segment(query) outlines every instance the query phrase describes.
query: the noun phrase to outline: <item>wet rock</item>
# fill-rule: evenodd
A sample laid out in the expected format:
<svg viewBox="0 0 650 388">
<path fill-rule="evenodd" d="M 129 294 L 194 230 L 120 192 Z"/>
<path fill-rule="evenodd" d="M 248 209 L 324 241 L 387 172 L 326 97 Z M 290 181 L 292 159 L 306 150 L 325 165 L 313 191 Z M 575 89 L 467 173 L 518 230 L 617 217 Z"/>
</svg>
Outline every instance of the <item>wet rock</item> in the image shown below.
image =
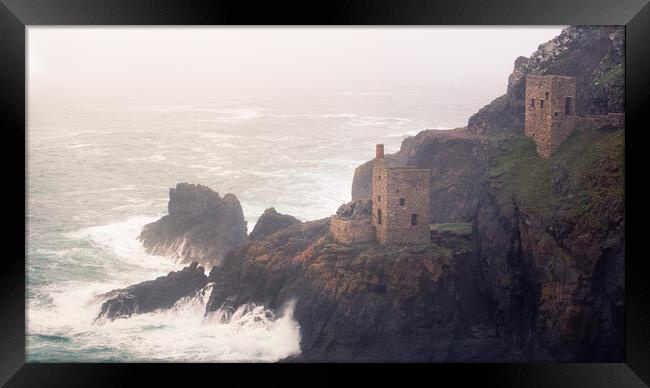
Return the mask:
<svg viewBox="0 0 650 388">
<path fill-rule="evenodd" d="M 208 279 L 204 272 L 204 268 L 194 262 L 179 271 L 171 272 L 167 275 L 159 277 L 154 280 L 142 282 L 122 289 L 114 290 L 100 296 L 103 301 L 98 318 L 114 319 L 149 312 L 160 309 L 167 309 L 171 307 L 181 298 L 194 296 L 207 285 Z"/>
</svg>

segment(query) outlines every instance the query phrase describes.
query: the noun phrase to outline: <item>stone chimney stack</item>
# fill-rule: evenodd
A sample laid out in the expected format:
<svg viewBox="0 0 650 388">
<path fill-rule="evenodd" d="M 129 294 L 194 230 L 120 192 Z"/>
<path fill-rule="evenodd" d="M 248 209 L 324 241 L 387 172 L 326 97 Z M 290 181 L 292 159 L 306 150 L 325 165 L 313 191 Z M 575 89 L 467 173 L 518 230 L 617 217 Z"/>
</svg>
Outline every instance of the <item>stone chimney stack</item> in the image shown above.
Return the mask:
<svg viewBox="0 0 650 388">
<path fill-rule="evenodd" d="M 376 159 L 383 159 L 384 157 L 384 145 L 382 144 L 376 144 Z"/>
</svg>

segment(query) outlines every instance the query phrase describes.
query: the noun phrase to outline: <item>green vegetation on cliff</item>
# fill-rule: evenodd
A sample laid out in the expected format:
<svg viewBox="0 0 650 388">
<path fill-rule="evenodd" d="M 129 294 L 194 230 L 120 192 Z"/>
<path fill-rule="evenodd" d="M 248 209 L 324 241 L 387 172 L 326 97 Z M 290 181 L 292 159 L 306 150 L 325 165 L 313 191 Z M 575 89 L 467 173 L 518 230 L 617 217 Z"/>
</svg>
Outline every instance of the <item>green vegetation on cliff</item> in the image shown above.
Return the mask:
<svg viewBox="0 0 650 388">
<path fill-rule="evenodd" d="M 606 220 L 601 213 L 605 207 L 613 205 L 621 209 L 607 209 L 618 211 L 622 210 L 622 201 L 624 194 L 624 131 L 607 132 L 596 130 L 585 130 L 574 132 L 549 159 L 543 159 L 537 155 L 533 141 L 523 136 L 509 138 L 501 141 L 493 158 L 488 175 L 490 185 L 495 189 L 499 201 L 504 204 L 514 199 L 519 206 L 546 218 L 561 214 L 563 218 L 573 218 L 594 228 L 605 227 Z"/>
<path fill-rule="evenodd" d="M 437 224 L 431 224 L 432 230 L 438 232 L 447 232 L 451 234 L 462 235 L 467 235 L 471 234 L 472 228 L 472 223 L 439 223 Z"/>
<path fill-rule="evenodd" d="M 611 67 L 603 70 L 602 73 L 597 76 L 595 83 L 595 85 L 603 85 L 607 86 L 611 85 L 624 86 L 624 79 L 625 81 L 624 72 L 624 67 L 622 63 L 617 63 Z"/>
</svg>

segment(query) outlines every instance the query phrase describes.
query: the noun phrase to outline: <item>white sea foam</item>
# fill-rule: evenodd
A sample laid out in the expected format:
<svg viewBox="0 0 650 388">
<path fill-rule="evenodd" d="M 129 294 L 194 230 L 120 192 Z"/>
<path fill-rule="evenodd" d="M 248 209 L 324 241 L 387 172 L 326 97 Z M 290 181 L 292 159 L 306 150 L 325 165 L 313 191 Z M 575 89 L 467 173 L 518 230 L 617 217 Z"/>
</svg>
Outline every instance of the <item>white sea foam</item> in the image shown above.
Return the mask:
<svg viewBox="0 0 650 388">
<path fill-rule="evenodd" d="M 95 320 L 102 301 L 96 297 L 98 293 L 110 290 L 112 285 L 102 283 L 71 283 L 49 291 L 54 302 L 48 308 L 31 303 L 28 310 L 28 332 L 33 335 L 60 336 L 69 339 L 71 343 L 61 345 L 92 354 L 94 349 L 111 349 L 111 353 L 128 355 L 122 361 L 136 360 L 141 361 L 217 362 L 250 361 L 272 362 L 300 353 L 300 327 L 293 317 L 294 302 L 288 303 L 277 317 L 275 312 L 258 305 L 243 305 L 235 311 L 219 310 L 206 316 L 205 310 L 212 286 L 208 285 L 194 297 L 181 299 L 172 308 L 113 320 Z M 101 361 L 101 355 L 94 361 Z"/>
<path fill-rule="evenodd" d="M 298 324 L 293 318 L 294 302 L 288 303 L 280 314 L 256 305 L 244 305 L 234 312 L 221 310 L 205 315 L 206 306 L 212 287 L 210 283 L 194 297 L 181 299 L 170 309 L 113 320 L 95 320 L 102 302 L 100 294 L 138 282 L 151 279 L 182 267 L 165 257 L 148 255 L 136 238 L 144 225 L 158 217 L 136 216 L 120 222 L 87 228 L 65 235 L 72 240 L 89 240 L 99 248 L 113 256 L 119 262 L 105 268 L 107 277 L 101 281 L 68 281 L 49 284 L 33 290 L 41 298 L 28 300 L 27 319 L 27 331 L 32 336 L 61 337 L 67 340 L 58 347 L 69 347 L 70 354 L 84 351 L 89 360 L 101 361 L 105 355 L 97 349 L 110 349 L 111 354 L 123 355 L 119 360 L 206 362 L 233 361 L 275 361 L 300 352 L 300 332 Z M 32 338 L 27 342 L 28 353 L 37 354 L 40 345 Z M 66 361 L 55 357 L 51 361 Z M 65 252 L 60 252 L 61 258 L 65 257 Z"/>
<path fill-rule="evenodd" d="M 129 264 L 129 271 L 123 271 L 119 265 L 115 266 L 115 272 L 109 274 L 128 282 L 142 281 L 178 269 L 179 265 L 165 257 L 147 254 L 141 242 L 137 239 L 144 225 L 161 218 L 157 216 L 133 216 L 124 221 L 98 226 L 86 228 L 76 232 L 68 233 L 66 236 L 72 239 L 88 239 L 102 250 L 112 255 L 123 264 Z"/>
</svg>

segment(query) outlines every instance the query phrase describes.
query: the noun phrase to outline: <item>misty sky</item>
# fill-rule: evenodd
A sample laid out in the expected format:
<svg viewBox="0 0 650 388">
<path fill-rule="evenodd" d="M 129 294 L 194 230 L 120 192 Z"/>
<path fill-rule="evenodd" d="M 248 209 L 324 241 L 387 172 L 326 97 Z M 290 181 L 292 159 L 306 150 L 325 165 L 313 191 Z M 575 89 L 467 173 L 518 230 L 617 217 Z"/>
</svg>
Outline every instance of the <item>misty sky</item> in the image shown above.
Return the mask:
<svg viewBox="0 0 650 388">
<path fill-rule="evenodd" d="M 323 94 L 345 92 L 388 92 L 395 88 L 427 87 L 444 89 L 451 86 L 473 88 L 497 97 L 505 91 L 507 80 L 517 56 L 529 56 L 539 45 L 560 33 L 561 26 L 543 27 L 466 27 L 368 28 L 362 27 L 340 28 L 108 28 L 28 27 L 28 88 L 30 101 L 73 102 L 154 100 L 164 98 L 200 98 L 238 96 L 273 96 L 287 94 Z"/>
</svg>

